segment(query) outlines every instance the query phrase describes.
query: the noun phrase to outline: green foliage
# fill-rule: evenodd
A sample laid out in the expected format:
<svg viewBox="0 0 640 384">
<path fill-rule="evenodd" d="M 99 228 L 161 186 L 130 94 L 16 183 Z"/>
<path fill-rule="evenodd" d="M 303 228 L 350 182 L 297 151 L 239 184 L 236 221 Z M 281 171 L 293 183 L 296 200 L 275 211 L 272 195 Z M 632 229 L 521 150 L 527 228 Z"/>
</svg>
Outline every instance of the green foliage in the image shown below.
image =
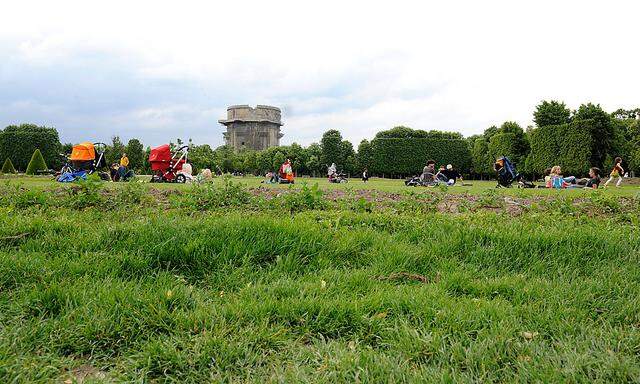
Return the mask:
<svg viewBox="0 0 640 384">
<path fill-rule="evenodd" d="M 549 101 L 544 101 L 535 107 L 536 109 L 533 114 L 534 116 L 533 120 L 538 127 L 553 125 L 560 125 L 569 123 L 571 119 L 571 111 L 566 107 L 565 103 L 553 100 Z"/>
<path fill-rule="evenodd" d="M 595 105 L 591 103 L 580 105 L 578 110 L 574 112 L 573 121 L 584 121 L 589 120 L 592 122 L 586 126 L 589 130 L 590 135 L 593 139 L 591 142 L 591 149 L 590 164 L 593 166 L 602 167 L 607 156 L 612 148 L 614 141 L 614 126 L 612 122 L 611 116 L 602 109 L 599 104 Z"/>
<path fill-rule="evenodd" d="M 126 153 L 126 148 L 119 136 L 113 136 L 110 144 L 108 144 L 105 153 L 105 158 L 108 165 L 115 163 L 119 163 L 120 160 L 123 154 Z"/>
<path fill-rule="evenodd" d="M 459 196 L 471 202 L 464 213 L 448 214 L 429 212 L 425 208 L 447 203 L 422 194 L 403 196 L 413 209 L 369 212 L 371 205 L 358 201 L 334 212 L 315 208 L 313 203 L 295 204 L 295 215 L 288 215 L 281 200 L 277 208 L 256 212 L 253 206 L 214 211 L 144 207 L 132 213 L 130 206 L 107 212 L 89 207 L 79 212 L 56 203 L 62 195 L 51 190 L 30 198 L 45 203 L 0 209 L 0 381 L 5 382 L 282 382 L 572 382 L 634 382 L 640 375 L 638 360 L 638 296 L 640 236 L 636 225 L 619 225 L 630 201 L 614 198 L 612 191 L 528 191 L 533 201 L 550 201 L 549 210 L 518 215 L 495 212 L 515 197 L 510 192 L 491 188 L 486 193 Z M 590 214 L 577 216 L 576 203 L 591 199 Z M 187 186 L 172 193 L 184 197 L 192 193 Z M 455 194 L 435 195 L 448 200 Z"/>
<path fill-rule="evenodd" d="M 472 161 L 472 172 L 476 174 L 481 176 L 485 176 L 490 175 L 494 173 L 493 168 L 493 164 L 495 160 L 492 157 L 489 150 L 489 146 L 487 142 L 484 138 L 480 137 L 474 141 L 473 147 L 471 151 Z"/>
<path fill-rule="evenodd" d="M 182 196 L 178 196 L 174 201 L 174 205 L 178 207 L 194 211 L 198 211 L 224 207 L 237 207 L 247 204 L 250 200 L 251 196 L 244 185 L 240 183 L 234 182 L 230 176 L 225 176 L 220 182 L 201 184 L 194 184 L 193 187 Z"/>
<path fill-rule="evenodd" d="M 1 171 L 1 173 L 10 174 L 14 174 L 17 172 L 16 171 L 10 158 L 7 158 L 4 162 Z"/>
<path fill-rule="evenodd" d="M 629 159 L 629 165 L 630 169 L 634 171 L 638 175 L 640 175 L 640 120 L 635 120 L 628 128 L 628 133 L 630 150 Z"/>
<path fill-rule="evenodd" d="M 282 197 L 285 208 L 292 213 L 300 212 L 306 210 L 312 210 L 323 209 L 327 207 L 327 203 L 323 196 L 323 192 L 319 187 L 317 183 L 310 187 L 304 182 L 299 190 L 294 190 L 290 188 L 289 192 Z"/>
<path fill-rule="evenodd" d="M 499 133 L 492 136 L 489 142 L 488 147 L 490 156 L 493 161 L 502 156 L 507 156 L 515 165 L 520 165 L 520 155 L 516 147 L 516 143 L 517 139 L 515 133 Z"/>
<path fill-rule="evenodd" d="M 530 133 L 531 147 L 531 152 L 527 161 L 527 167 L 532 173 L 541 174 L 547 168 L 556 165 L 561 165 L 565 174 L 570 175 L 586 175 L 590 166 L 591 151 L 593 139 L 590 134 L 592 130 L 592 121 L 577 120 L 569 124 L 565 124 L 557 126 L 545 126 L 533 129 Z"/>
<path fill-rule="evenodd" d="M 277 172 L 281 166 L 286 160 L 285 156 L 282 152 L 278 151 L 273 158 L 272 166 L 271 170 L 272 169 Z"/>
<path fill-rule="evenodd" d="M 130 161 L 129 168 L 139 171 L 143 169 L 145 157 L 145 153 L 144 148 L 140 140 L 134 138 L 129 140 L 125 149 L 126 154 Z"/>
<path fill-rule="evenodd" d="M 209 169 L 215 172 L 217 164 L 214 151 L 207 143 L 202 145 L 194 145 L 190 147 L 189 154 L 189 161 L 192 165 L 196 173 L 204 169 Z"/>
<path fill-rule="evenodd" d="M 28 165 L 25 173 L 28 175 L 34 175 L 38 173 L 38 171 L 47 170 L 48 168 L 42 155 L 39 149 L 36 149 L 33 154 Z"/>
<path fill-rule="evenodd" d="M 15 167 L 19 171 L 25 171 L 30 160 L 31 155 L 36 149 L 40 150 L 46 164 L 56 167 L 61 166 L 59 156 L 61 146 L 57 130 L 54 128 L 42 127 L 31 124 L 23 124 L 18 126 L 12 125 L 0 131 L 0 158 L 11 158 Z"/>
<path fill-rule="evenodd" d="M 621 108 L 612 113 L 612 116 L 617 119 L 626 120 L 635 120 L 640 119 L 640 108 L 638 108 L 627 110 Z"/>
<path fill-rule="evenodd" d="M 426 137 L 413 137 L 393 138 L 384 133 L 371 140 L 371 151 L 373 159 L 371 173 L 394 175 L 420 174 L 427 160 L 432 159 L 439 164 L 451 163 L 461 171 L 466 172 L 471 164 L 471 156 L 469 148 L 465 140 L 459 135 L 454 134 L 429 132 Z"/>
<path fill-rule="evenodd" d="M 358 147 L 357 160 L 357 166 L 359 170 L 364 170 L 365 168 L 370 169 L 372 168 L 374 156 L 371 144 L 368 140 L 362 140 Z"/>
<path fill-rule="evenodd" d="M 323 134 L 320 144 L 322 152 L 321 158 L 321 162 L 325 167 L 335 162 L 340 168 L 341 163 L 344 159 L 343 153 L 342 136 L 339 131 L 335 130 L 329 130 Z"/>
<path fill-rule="evenodd" d="M 483 135 L 486 141 L 489 142 L 492 136 L 499 133 L 499 130 L 497 126 L 493 125 L 485 130 Z"/>
<path fill-rule="evenodd" d="M 79 180 L 75 182 L 71 189 L 69 189 L 68 204 L 71 208 L 80 210 L 92 207 L 99 207 L 105 204 L 106 199 L 101 192 L 103 189 L 103 183 L 98 179 L 90 177 L 86 180 Z"/>
</svg>

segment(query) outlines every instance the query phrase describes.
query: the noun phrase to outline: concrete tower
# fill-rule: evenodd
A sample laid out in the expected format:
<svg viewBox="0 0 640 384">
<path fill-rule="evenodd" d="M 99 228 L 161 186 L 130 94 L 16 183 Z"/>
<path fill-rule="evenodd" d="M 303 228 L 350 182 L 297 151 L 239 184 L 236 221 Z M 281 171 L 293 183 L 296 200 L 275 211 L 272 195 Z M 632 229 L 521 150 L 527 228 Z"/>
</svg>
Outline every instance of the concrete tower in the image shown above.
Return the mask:
<svg viewBox="0 0 640 384">
<path fill-rule="evenodd" d="M 225 140 L 225 144 L 237 150 L 243 149 L 262 150 L 279 145 L 280 138 L 284 135 L 280 132 L 280 127 L 283 125 L 281 121 L 281 110 L 277 107 L 262 105 L 257 105 L 256 108 L 252 108 L 248 105 L 236 105 L 227 108 L 227 119 L 219 120 L 219 123 L 226 126 L 226 132 L 222 134 Z"/>
</svg>

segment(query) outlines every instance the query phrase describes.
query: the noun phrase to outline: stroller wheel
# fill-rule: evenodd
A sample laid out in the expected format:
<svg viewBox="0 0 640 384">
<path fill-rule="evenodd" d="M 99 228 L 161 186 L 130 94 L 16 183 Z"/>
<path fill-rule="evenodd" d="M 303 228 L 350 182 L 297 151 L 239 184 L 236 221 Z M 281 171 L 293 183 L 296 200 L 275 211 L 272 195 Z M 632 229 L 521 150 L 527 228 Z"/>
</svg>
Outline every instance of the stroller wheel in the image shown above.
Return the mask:
<svg viewBox="0 0 640 384">
<path fill-rule="evenodd" d="M 178 174 L 180 175 L 177 175 L 175 181 L 178 183 L 186 183 L 186 176 L 182 174 Z"/>
</svg>

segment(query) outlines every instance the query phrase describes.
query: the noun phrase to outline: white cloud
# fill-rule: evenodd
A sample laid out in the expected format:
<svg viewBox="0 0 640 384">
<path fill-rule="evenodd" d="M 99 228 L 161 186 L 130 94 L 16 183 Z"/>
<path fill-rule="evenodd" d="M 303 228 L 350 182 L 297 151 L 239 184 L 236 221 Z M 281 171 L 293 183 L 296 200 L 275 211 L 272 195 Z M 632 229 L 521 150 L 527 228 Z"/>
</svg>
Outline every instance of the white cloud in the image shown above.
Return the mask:
<svg viewBox="0 0 640 384">
<path fill-rule="evenodd" d="M 533 108 L 542 99 L 559 98 L 575 108 L 582 102 L 594 101 L 609 109 L 640 106 L 636 20 L 640 5 L 630 1 L 509 1 L 391 2 L 330 0 L 321 2 L 275 1 L 206 2 L 118 1 L 99 3 L 83 1 L 23 1 L 4 4 L 0 24 L 0 53 L 5 59 L 0 64 L 0 125 L 24 121 L 45 122 L 58 128 L 65 140 L 77 141 L 90 132 L 106 140 L 111 133 L 132 137 L 137 135 L 154 145 L 180 134 L 217 145 L 223 141 L 217 119 L 224 116 L 226 104 L 278 104 L 285 112 L 285 141 L 307 143 L 318 140 L 325 129 L 337 128 L 355 144 L 379 130 L 402 124 L 423 129 L 453 130 L 468 134 L 478 133 L 491 124 L 512 120 L 529 125 Z"/>
</svg>

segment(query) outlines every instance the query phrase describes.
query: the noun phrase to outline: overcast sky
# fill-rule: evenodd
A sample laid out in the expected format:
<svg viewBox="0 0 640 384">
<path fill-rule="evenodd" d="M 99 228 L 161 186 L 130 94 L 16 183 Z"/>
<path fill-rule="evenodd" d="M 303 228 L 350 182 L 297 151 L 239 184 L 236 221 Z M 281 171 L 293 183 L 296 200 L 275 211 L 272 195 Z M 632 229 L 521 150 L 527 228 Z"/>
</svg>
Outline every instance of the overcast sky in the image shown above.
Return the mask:
<svg viewBox="0 0 640 384">
<path fill-rule="evenodd" d="M 465 135 L 480 133 L 490 125 L 513 119 L 523 126 L 530 124 L 534 106 L 544 99 L 560 99 L 573 108 L 584 102 L 600 103 L 607 110 L 640 106 L 640 2 L 636 1 L 357 1 L 147 1 L 3 1 L 0 14 L 0 127 L 25 122 L 57 127 L 63 142 L 108 140 L 114 133 L 126 140 L 137 136 L 147 145 L 157 145 L 176 138 L 221 146 L 223 127 L 216 122 L 225 115 L 228 104 L 268 104 L 283 108 L 283 144 L 316 142 L 325 130 L 335 128 L 354 143 L 396 125 L 461 132 Z"/>
</svg>

